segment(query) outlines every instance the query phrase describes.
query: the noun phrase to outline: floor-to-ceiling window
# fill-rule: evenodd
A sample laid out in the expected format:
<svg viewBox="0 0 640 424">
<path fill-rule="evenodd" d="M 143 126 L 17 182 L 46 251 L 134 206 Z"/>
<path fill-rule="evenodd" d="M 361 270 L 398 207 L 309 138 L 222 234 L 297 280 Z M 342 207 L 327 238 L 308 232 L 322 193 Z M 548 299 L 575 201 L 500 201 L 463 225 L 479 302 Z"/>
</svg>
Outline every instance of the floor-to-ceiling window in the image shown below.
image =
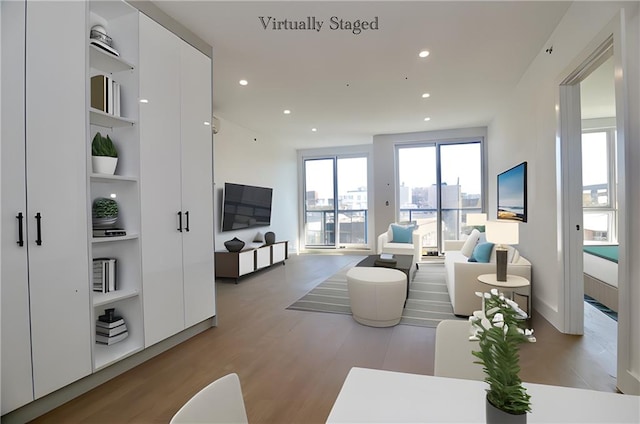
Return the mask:
<svg viewBox="0 0 640 424">
<path fill-rule="evenodd" d="M 358 247 L 367 245 L 368 203 L 368 165 L 366 156 L 333 156 L 328 157 L 305 158 L 303 162 L 304 184 L 304 243 L 306 248 Z"/>
<path fill-rule="evenodd" d="M 398 221 L 414 221 L 418 223 L 423 236 L 422 245 L 424 254 L 429 250 L 442 251 L 443 240 L 451 239 L 455 240 L 460 239 L 467 230 L 465 223 L 467 213 L 481 212 L 483 200 L 482 180 L 482 143 L 476 140 L 460 142 L 435 142 L 406 146 L 401 145 L 397 146 L 398 170 Z"/>
</svg>

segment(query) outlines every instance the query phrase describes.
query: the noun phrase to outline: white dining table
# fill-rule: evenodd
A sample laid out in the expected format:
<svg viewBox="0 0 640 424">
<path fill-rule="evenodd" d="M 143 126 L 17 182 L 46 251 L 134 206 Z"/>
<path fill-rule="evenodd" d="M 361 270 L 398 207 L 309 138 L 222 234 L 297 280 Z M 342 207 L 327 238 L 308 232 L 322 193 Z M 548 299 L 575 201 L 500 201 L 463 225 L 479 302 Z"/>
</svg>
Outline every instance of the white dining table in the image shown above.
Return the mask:
<svg viewBox="0 0 640 424">
<path fill-rule="evenodd" d="M 350 371 L 327 419 L 328 423 L 485 423 L 485 391 L 488 385 L 482 381 L 421 375 L 354 367 Z M 531 411 L 527 417 L 527 423 L 640 423 L 640 397 L 615 393 L 530 383 L 523 383 L 531 397 Z"/>
</svg>

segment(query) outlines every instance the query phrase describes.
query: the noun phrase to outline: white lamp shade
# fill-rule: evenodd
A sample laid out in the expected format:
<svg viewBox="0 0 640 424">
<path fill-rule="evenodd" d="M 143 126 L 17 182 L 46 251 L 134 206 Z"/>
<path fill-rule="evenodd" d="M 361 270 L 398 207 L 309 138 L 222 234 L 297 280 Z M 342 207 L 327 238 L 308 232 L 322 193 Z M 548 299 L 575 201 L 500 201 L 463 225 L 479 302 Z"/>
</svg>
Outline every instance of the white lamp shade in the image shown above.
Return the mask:
<svg viewBox="0 0 640 424">
<path fill-rule="evenodd" d="M 468 213 L 466 217 L 467 217 L 467 225 L 470 226 L 481 226 L 486 224 L 487 218 L 487 214 L 483 213 Z"/>
<path fill-rule="evenodd" d="M 519 244 L 519 228 L 517 222 L 501 221 L 486 221 L 486 240 L 495 244 L 506 245 Z"/>
</svg>

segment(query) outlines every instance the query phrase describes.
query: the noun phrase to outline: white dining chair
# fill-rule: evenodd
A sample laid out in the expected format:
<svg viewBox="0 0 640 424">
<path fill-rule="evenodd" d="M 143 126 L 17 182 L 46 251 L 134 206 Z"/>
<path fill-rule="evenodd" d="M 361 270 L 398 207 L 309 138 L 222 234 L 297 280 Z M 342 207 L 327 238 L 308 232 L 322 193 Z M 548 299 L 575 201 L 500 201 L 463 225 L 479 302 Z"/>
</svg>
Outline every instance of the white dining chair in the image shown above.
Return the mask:
<svg viewBox="0 0 640 424">
<path fill-rule="evenodd" d="M 245 407 L 239 378 L 237 374 L 231 373 L 214 381 L 194 395 L 190 400 L 185 403 L 171 419 L 170 424 L 205 423 L 223 423 L 227 424 L 236 423 L 247 424 L 248 420 Z"/>
<path fill-rule="evenodd" d="M 479 350 L 479 345 L 477 341 L 469 341 L 471 323 L 466 320 L 444 320 L 437 324 L 435 342 L 434 375 L 436 376 L 477 380 L 484 380 L 485 374 L 481 365 L 473 363 L 478 359 L 471 354 L 472 350 Z"/>
</svg>

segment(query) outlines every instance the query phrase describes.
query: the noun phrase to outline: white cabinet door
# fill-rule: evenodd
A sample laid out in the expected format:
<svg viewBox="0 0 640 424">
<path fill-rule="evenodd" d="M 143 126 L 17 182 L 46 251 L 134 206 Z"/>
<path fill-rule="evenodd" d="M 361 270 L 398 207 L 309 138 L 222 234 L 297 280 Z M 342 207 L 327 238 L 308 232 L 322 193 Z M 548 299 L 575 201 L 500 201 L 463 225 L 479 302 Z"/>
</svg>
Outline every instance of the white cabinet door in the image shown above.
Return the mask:
<svg viewBox="0 0 640 424">
<path fill-rule="evenodd" d="M 26 87 L 27 196 L 29 227 L 29 274 L 32 350 L 35 399 L 91 373 L 91 333 L 89 280 L 87 192 L 86 169 L 87 163 L 86 98 L 86 2 L 53 2 L 27 1 Z M 38 213 L 41 218 L 39 235 L 35 217 Z M 40 237 L 41 245 L 35 242 Z"/>
<path fill-rule="evenodd" d="M 271 265 L 271 251 L 270 246 L 265 246 L 257 249 L 256 252 L 256 269 L 260 269 Z"/>
<path fill-rule="evenodd" d="M 241 252 L 239 254 L 239 270 L 238 275 L 241 276 L 255 271 L 255 265 L 254 261 L 255 251 L 250 249 L 249 251 Z"/>
<path fill-rule="evenodd" d="M 184 42 L 180 42 L 181 48 L 181 115 L 182 173 L 182 211 L 186 215 L 183 230 L 183 256 L 185 325 L 189 327 L 215 315 L 213 253 L 213 204 L 212 165 L 211 100 L 211 59 Z"/>
<path fill-rule="evenodd" d="M 86 62 L 86 4 L 79 2 L 34 2 L 26 2 L 26 21 L 24 3 L 2 2 L 3 19 L 8 18 L 20 7 L 22 20 L 12 21 L 6 29 L 3 23 L 3 68 L 2 219 L 3 228 L 12 229 L 3 235 L 2 274 L 2 396 L 2 409 L 6 412 L 31 400 L 39 398 L 91 373 L 91 336 L 88 253 L 86 163 L 86 91 L 84 81 Z M 23 247 L 17 244 L 18 233 L 15 215 L 23 213 Z M 25 51 L 24 61 L 4 61 L 20 47 Z M 15 38 L 5 37 L 5 30 L 12 32 Z M 5 73 L 5 63 L 14 68 Z M 8 48 L 7 40 L 14 44 Z"/>
<path fill-rule="evenodd" d="M 25 11 L 23 1 L 0 2 L 1 14 L 1 72 L 2 77 L 1 106 L 2 112 L 0 126 L 2 143 L 0 144 L 2 193 L 1 200 L 2 253 L 1 258 L 1 337 L 2 415 L 33 400 L 32 372 L 30 351 L 31 347 L 29 324 L 29 301 L 26 226 L 27 215 L 26 204 L 24 102 L 25 71 L 24 66 L 25 26 Z M 19 246 L 19 229 L 18 214 L 22 215 L 23 243 Z"/>
<path fill-rule="evenodd" d="M 285 248 L 286 244 L 284 243 L 276 243 L 271 246 L 272 248 L 272 255 L 273 263 L 275 263 L 284 261 L 286 257 L 286 253 Z"/>
<path fill-rule="evenodd" d="M 144 15 L 140 13 L 140 47 L 139 62 L 140 96 L 149 102 L 140 104 L 141 192 L 141 228 L 145 346 L 150 346 L 184 329 L 183 279 L 182 268 L 182 234 L 178 214 L 181 210 L 180 123 L 180 49 L 177 37 Z"/>
</svg>

